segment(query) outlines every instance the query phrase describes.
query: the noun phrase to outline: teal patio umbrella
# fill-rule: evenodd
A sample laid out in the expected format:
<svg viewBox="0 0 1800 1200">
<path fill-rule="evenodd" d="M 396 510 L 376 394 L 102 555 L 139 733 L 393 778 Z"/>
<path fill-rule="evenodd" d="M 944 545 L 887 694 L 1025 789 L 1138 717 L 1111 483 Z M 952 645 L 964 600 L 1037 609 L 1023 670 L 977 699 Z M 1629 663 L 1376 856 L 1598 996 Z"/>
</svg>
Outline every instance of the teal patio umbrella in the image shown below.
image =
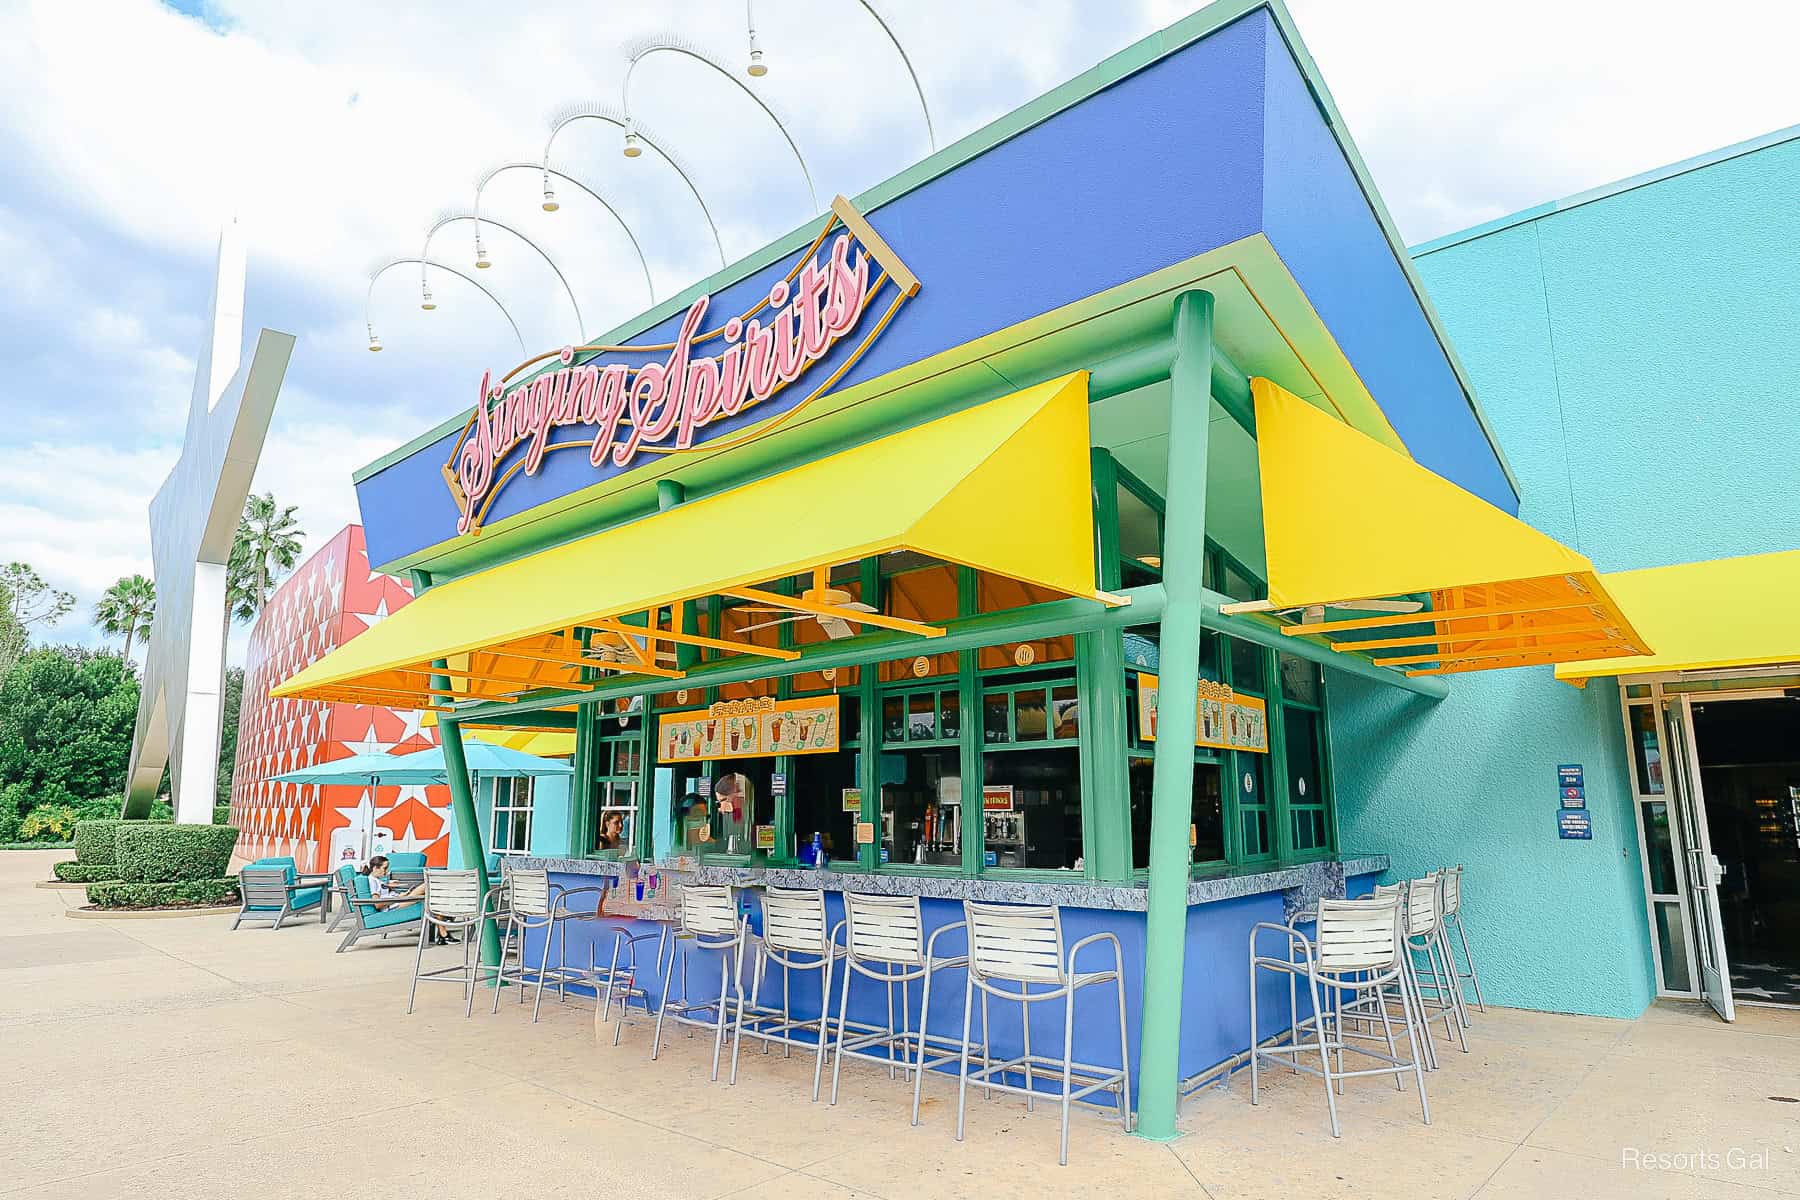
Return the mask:
<svg viewBox="0 0 1800 1200">
<path fill-rule="evenodd" d="M 395 755 L 383 752 L 372 752 L 315 764 L 270 777 L 273 782 L 309 785 L 357 785 L 371 787 L 401 785 L 405 786 L 437 784 L 447 782 L 440 759 L 436 764 L 417 761 L 417 755 Z M 365 861 L 372 851 L 372 826 L 364 826 L 361 838 L 361 856 Z"/>
</svg>

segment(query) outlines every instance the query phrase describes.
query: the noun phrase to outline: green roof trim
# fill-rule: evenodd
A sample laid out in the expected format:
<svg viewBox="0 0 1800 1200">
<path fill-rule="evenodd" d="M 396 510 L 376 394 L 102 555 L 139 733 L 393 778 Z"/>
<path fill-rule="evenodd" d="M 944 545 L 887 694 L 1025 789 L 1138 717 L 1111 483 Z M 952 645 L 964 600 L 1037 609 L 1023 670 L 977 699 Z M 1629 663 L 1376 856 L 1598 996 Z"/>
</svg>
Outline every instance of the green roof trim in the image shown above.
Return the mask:
<svg viewBox="0 0 1800 1200">
<path fill-rule="evenodd" d="M 1800 139 L 1800 125 L 1794 125 L 1577 193 L 1564 198 L 1547 202 L 1418 244 L 1410 248 L 1411 255 L 1417 258 L 1552 215 L 1655 184 L 1740 157 Z"/>
</svg>

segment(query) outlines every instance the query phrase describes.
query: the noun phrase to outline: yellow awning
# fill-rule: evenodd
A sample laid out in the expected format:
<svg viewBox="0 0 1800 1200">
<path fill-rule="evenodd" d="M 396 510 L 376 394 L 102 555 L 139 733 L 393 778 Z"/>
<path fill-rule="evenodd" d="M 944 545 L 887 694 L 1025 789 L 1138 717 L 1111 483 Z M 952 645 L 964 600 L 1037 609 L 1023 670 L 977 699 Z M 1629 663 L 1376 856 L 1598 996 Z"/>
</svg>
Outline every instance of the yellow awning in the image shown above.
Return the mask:
<svg viewBox="0 0 1800 1200">
<path fill-rule="evenodd" d="M 715 594 L 744 594 L 757 585 L 903 548 L 1074 596 L 1118 602 L 1095 589 L 1086 372 L 1079 372 L 800 466 L 774 476 L 436 587 L 277 687 L 272 695 L 426 704 L 548 687 L 577 688 L 581 666 L 679 679 L 661 658 L 608 664 L 582 658 L 576 628 L 656 618 L 664 607 Z M 429 694 L 431 664 L 441 658 L 452 666 L 451 696 Z M 794 652 L 744 645 L 744 650 L 792 659 Z"/>
<path fill-rule="evenodd" d="M 1269 593 L 1268 602 L 1233 606 L 1236 611 L 1274 610 L 1295 622 L 1284 633 L 1331 638 L 1335 650 L 1367 652 L 1377 664 L 1404 669 L 1407 675 L 1428 675 L 1638 654 L 1647 649 L 1583 556 L 1262 378 L 1253 379 Z"/>
<path fill-rule="evenodd" d="M 567 757 L 575 752 L 576 738 L 574 731 L 564 730 L 545 731 L 478 728 L 466 731 L 472 736 L 496 746 L 542 757 Z"/>
<path fill-rule="evenodd" d="M 1573 683 L 1600 676 L 1700 670 L 1800 662 L 1800 550 L 1604 574 L 1601 581 L 1656 650 L 1648 656 L 1606 658 L 1558 666 L 1556 676 Z"/>
</svg>

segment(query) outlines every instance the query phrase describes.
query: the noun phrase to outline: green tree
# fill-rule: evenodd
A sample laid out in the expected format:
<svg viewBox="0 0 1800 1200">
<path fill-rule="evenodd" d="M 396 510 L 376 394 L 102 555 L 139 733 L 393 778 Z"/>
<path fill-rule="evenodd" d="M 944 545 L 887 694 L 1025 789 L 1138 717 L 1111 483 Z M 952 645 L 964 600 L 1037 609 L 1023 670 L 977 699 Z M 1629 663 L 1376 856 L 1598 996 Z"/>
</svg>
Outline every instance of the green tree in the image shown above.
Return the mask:
<svg viewBox="0 0 1800 1200">
<path fill-rule="evenodd" d="M 27 651 L 0 682 L 0 787 L 21 782 L 34 804 L 43 796 L 78 802 L 117 793 L 127 768 L 138 703 L 139 684 L 129 665 L 120 656 L 64 646 Z"/>
<path fill-rule="evenodd" d="M 147 640 L 151 632 L 156 599 L 154 582 L 140 573 L 118 579 L 107 591 L 95 607 L 95 624 L 105 633 L 124 637 L 123 658 L 130 660 L 134 640 Z"/>
<path fill-rule="evenodd" d="M 20 626 L 26 628 L 37 623 L 53 625 L 74 608 L 75 598 L 72 593 L 52 588 L 28 563 L 14 561 L 0 569 L 0 589 L 4 590 L 11 615 Z"/>
<path fill-rule="evenodd" d="M 296 519 L 296 506 L 279 506 L 272 493 L 248 496 L 228 565 L 228 607 L 232 616 L 244 621 L 253 620 L 266 603 L 274 587 L 285 573 L 293 568 L 298 559 L 304 534 Z"/>
<path fill-rule="evenodd" d="M 221 748 L 217 779 L 217 803 L 223 805 L 230 803 L 239 728 L 239 718 L 245 673 L 242 667 L 231 667 L 226 672 L 222 702 Z"/>
<path fill-rule="evenodd" d="M 0 680 L 4 678 L 18 658 L 24 653 L 28 642 L 28 636 L 23 626 L 13 614 L 9 590 L 0 583 Z"/>
</svg>

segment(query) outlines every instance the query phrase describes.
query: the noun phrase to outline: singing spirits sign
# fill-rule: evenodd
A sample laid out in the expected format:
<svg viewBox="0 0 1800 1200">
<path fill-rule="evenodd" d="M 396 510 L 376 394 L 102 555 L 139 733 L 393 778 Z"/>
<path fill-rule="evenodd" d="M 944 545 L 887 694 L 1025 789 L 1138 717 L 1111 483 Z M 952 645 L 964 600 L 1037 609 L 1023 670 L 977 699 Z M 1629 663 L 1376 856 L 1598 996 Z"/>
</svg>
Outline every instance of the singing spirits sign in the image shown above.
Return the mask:
<svg viewBox="0 0 1800 1200">
<path fill-rule="evenodd" d="M 840 740 L 838 695 L 776 702 L 770 698 L 715 703 L 703 712 L 668 714 L 658 718 L 658 763 L 677 763 L 776 755 L 824 753 L 839 749 Z"/>
<path fill-rule="evenodd" d="M 582 449 L 593 468 L 629 468 L 646 455 L 722 449 L 735 442 L 705 437 L 709 427 L 764 405 L 830 359 L 834 363 L 812 391 L 751 431 L 750 437 L 765 433 L 837 384 L 920 284 L 849 203 L 839 196 L 831 217 L 809 249 L 752 308 L 706 328 L 713 297 L 700 296 L 688 307 L 672 342 L 658 345 L 569 347 L 532 359 L 500 379 L 484 374 L 475 407 L 442 472 L 459 509 L 458 534 L 478 533 L 497 495 L 517 475 L 535 476 L 549 453 Z M 870 320 L 870 303 L 886 284 L 893 289 L 885 311 Z"/>
</svg>

